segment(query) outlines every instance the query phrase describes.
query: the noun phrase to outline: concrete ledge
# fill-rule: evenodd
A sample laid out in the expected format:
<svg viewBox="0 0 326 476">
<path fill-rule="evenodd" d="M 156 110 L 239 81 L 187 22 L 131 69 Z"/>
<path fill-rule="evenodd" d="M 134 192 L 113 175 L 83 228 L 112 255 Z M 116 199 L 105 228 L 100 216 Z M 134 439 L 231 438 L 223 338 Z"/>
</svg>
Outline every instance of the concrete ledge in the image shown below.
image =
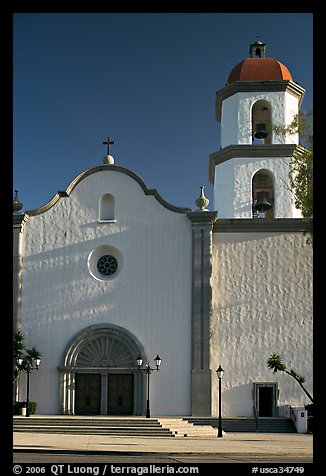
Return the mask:
<svg viewBox="0 0 326 476">
<path fill-rule="evenodd" d="M 267 220 L 269 219 L 252 219 L 236 218 L 231 219 L 223 218 L 216 221 L 213 226 L 213 233 L 236 233 L 253 232 L 257 233 L 266 232 L 286 232 L 290 233 L 299 232 L 304 232 L 308 230 L 309 224 L 310 222 L 300 218 L 278 218 Z"/>
</svg>

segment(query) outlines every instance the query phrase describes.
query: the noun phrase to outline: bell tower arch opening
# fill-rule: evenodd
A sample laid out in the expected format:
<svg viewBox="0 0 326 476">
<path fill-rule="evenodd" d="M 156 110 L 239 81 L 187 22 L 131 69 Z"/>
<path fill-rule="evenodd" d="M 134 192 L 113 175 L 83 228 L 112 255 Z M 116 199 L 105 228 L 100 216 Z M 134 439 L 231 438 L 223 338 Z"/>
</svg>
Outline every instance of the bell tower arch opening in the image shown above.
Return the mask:
<svg viewBox="0 0 326 476">
<path fill-rule="evenodd" d="M 268 101 L 264 100 L 258 100 L 253 104 L 252 111 L 252 140 L 253 144 L 272 144 L 272 120 L 271 105 Z"/>
<path fill-rule="evenodd" d="M 254 175 L 252 179 L 252 218 L 264 218 L 269 219 L 274 218 L 274 178 L 272 173 L 268 170 L 264 169 L 259 169 Z"/>
<path fill-rule="evenodd" d="M 77 334 L 69 343 L 65 350 L 61 366 L 57 368 L 60 372 L 60 413 L 71 415 L 142 415 L 144 411 L 144 387 L 145 383 L 143 374 L 136 366 L 137 356 L 141 353 L 146 359 L 146 354 L 142 345 L 134 335 L 122 327 L 112 324 L 98 324 L 87 327 Z"/>
</svg>

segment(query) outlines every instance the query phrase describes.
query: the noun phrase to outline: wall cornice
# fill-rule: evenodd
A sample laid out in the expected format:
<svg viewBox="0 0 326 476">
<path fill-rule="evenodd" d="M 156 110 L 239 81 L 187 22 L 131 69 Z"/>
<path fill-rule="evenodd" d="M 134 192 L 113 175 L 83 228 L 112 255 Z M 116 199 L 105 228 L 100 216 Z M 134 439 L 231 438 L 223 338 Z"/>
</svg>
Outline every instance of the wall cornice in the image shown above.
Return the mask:
<svg viewBox="0 0 326 476">
<path fill-rule="evenodd" d="M 273 157 L 282 159 L 283 158 L 289 158 L 297 155 L 301 155 L 306 151 L 302 146 L 294 144 L 257 144 L 253 145 L 249 144 L 242 144 L 238 145 L 230 145 L 218 151 L 214 152 L 209 155 L 209 179 L 210 183 L 214 184 L 215 166 L 233 158 L 268 158 Z"/>
<path fill-rule="evenodd" d="M 13 216 L 13 228 L 22 228 L 28 220 L 29 216 L 25 213 L 14 213 Z"/>
<path fill-rule="evenodd" d="M 307 231 L 309 222 L 303 219 L 297 218 L 277 218 L 269 220 L 267 219 L 243 219 L 220 219 L 215 222 L 213 228 L 213 233 L 247 233 L 282 232 L 294 233 Z"/>
<path fill-rule="evenodd" d="M 213 225 L 214 223 L 217 219 L 217 211 L 205 211 L 201 210 L 197 211 L 187 212 L 187 216 L 191 221 L 193 225 Z"/>
<path fill-rule="evenodd" d="M 299 109 L 305 93 L 305 89 L 295 82 L 288 80 L 265 80 L 261 81 L 236 81 L 228 85 L 216 92 L 215 109 L 215 117 L 218 122 L 221 122 L 222 101 L 238 93 L 247 92 L 282 92 L 286 91 L 293 95 L 299 99 Z"/>
</svg>

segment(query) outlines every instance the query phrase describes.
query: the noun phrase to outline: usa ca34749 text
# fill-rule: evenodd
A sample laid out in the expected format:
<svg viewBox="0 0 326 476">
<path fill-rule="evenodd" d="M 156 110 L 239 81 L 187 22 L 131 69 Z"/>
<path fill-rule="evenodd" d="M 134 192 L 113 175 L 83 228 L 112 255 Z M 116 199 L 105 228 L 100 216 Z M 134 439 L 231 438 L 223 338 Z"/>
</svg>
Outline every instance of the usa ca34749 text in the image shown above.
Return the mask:
<svg viewBox="0 0 326 476">
<path fill-rule="evenodd" d="M 276 467 L 260 467 L 259 469 L 259 473 L 268 473 L 270 474 L 274 473 L 281 474 L 292 474 L 290 473 L 299 474 L 303 474 L 305 470 L 304 467 L 300 466 L 278 466 Z M 258 473 L 258 467 L 254 467 L 253 466 L 252 471 L 253 474 Z"/>
</svg>

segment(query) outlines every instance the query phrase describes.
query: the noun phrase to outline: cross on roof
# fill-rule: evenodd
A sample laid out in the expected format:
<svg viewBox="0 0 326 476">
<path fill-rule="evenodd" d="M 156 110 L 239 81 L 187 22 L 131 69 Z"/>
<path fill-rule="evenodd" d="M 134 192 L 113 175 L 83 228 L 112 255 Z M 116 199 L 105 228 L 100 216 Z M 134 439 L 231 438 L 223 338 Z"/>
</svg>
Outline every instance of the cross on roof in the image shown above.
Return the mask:
<svg viewBox="0 0 326 476">
<path fill-rule="evenodd" d="M 110 155 L 110 145 L 115 143 L 114 142 L 114 141 L 108 137 L 107 141 L 104 141 L 103 144 L 106 144 L 108 148 L 107 155 Z"/>
</svg>

